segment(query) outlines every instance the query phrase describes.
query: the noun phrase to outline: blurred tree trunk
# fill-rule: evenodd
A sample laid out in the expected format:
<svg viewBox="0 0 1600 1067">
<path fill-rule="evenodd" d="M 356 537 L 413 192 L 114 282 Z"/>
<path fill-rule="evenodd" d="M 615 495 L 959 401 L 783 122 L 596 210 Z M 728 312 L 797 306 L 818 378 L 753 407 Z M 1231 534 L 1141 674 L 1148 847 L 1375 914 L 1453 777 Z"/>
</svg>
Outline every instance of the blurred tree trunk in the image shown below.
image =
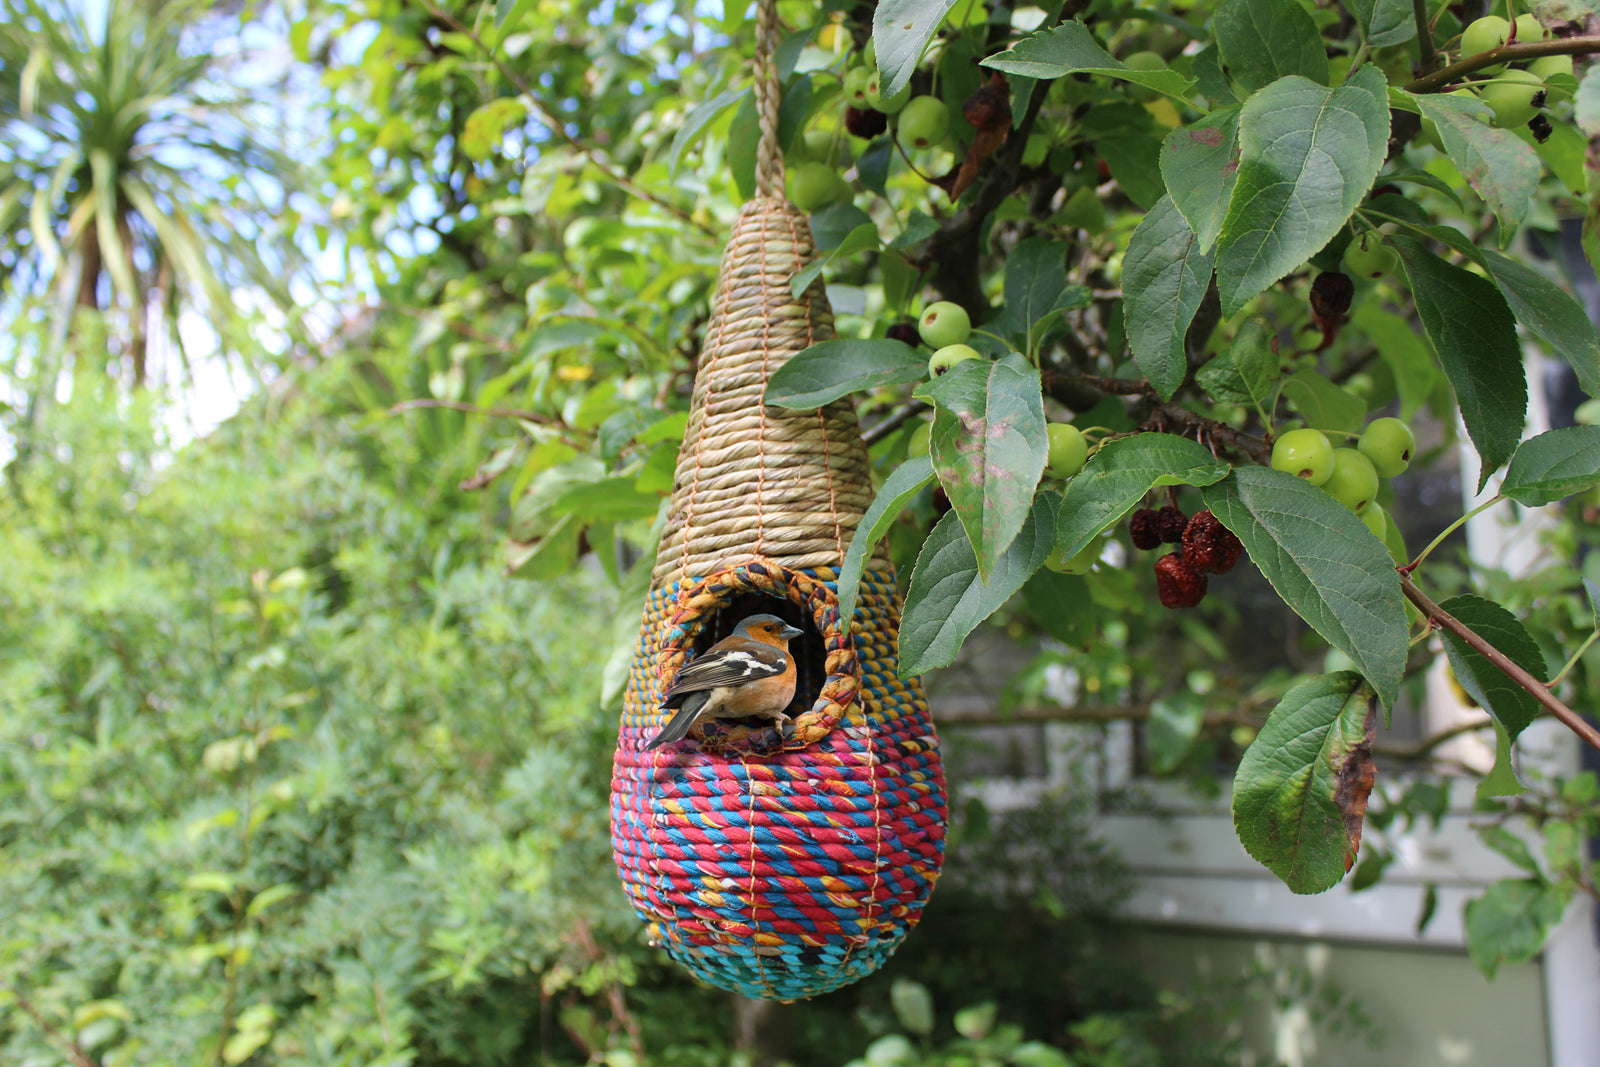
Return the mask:
<svg viewBox="0 0 1600 1067">
<path fill-rule="evenodd" d="M 735 1013 L 734 1044 L 737 1050 L 749 1053 L 752 1067 L 772 1067 L 788 1058 L 791 1013 L 786 1005 L 777 1002 L 734 996 Z"/>
</svg>

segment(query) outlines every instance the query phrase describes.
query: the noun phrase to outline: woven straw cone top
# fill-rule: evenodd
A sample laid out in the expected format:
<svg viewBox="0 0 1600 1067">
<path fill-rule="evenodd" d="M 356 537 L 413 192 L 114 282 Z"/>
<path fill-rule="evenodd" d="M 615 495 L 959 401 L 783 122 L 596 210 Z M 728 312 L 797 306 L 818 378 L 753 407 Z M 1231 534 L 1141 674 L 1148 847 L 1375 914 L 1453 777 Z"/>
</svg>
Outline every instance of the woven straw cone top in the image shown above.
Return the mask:
<svg viewBox="0 0 1600 1067">
<path fill-rule="evenodd" d="M 757 198 L 746 205 L 736 222 L 724 258 L 692 400 L 690 419 L 677 465 L 674 490 L 652 580 L 653 588 L 753 558 L 771 559 L 793 569 L 837 566 L 873 496 L 868 460 L 853 405 L 848 399 L 813 410 L 796 411 L 763 405 L 762 398 L 769 377 L 790 357 L 814 343 L 835 338 L 832 312 L 819 279 L 795 299 L 790 281 L 814 255 L 807 217 L 781 198 Z"/>
</svg>

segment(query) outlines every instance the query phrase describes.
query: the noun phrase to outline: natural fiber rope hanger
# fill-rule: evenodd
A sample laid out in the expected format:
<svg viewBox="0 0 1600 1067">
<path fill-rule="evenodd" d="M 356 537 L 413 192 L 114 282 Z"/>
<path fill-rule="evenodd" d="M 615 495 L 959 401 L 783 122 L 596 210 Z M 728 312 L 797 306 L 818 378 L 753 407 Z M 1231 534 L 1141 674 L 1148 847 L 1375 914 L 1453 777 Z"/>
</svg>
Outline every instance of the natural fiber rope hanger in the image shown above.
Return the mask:
<svg viewBox="0 0 1600 1067">
<path fill-rule="evenodd" d="M 846 400 L 809 413 L 764 407 L 766 381 L 792 354 L 835 334 L 820 280 L 796 299 L 789 282 L 814 253 L 807 218 L 782 199 L 783 163 L 776 131 L 780 91 L 774 59 L 779 30 L 773 0 L 758 5 L 755 93 L 761 133 L 756 162 L 756 197 L 740 213 L 724 256 L 625 706 L 613 776 L 612 841 L 624 887 L 655 941 L 704 981 L 749 995 L 784 1000 L 827 992 L 876 970 L 916 922 L 940 867 L 946 815 L 942 769 L 920 684 L 896 677 L 899 604 L 892 567 L 882 551 L 869 563 L 854 620 L 840 620 L 835 585 L 846 547 L 873 496 L 870 469 L 853 406 Z M 664 721 L 660 695 L 678 668 L 755 610 L 777 612 L 808 632 L 790 646 L 800 670 L 791 731 L 719 721 L 696 727 L 689 739 L 647 752 L 643 747 Z"/>
</svg>

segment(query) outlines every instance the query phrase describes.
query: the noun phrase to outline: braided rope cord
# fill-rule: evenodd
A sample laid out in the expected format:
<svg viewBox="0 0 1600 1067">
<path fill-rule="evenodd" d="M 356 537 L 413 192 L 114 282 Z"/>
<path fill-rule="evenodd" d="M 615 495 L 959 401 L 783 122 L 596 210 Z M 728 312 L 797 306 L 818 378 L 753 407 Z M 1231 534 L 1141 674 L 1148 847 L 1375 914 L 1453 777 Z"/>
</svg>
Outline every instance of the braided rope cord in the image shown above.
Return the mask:
<svg viewBox="0 0 1600 1067">
<path fill-rule="evenodd" d="M 777 71 L 776 56 L 780 30 L 776 12 L 776 0 L 757 0 L 757 36 L 754 70 L 754 88 L 760 132 L 755 173 L 757 194 L 763 198 L 780 198 L 783 194 L 784 162 L 778 140 L 778 122 L 781 99 L 781 89 Z"/>
<path fill-rule="evenodd" d="M 790 280 L 814 255 L 808 219 L 782 198 L 783 162 L 777 139 L 779 86 L 774 55 L 780 34 L 774 0 L 758 0 L 755 73 L 758 115 L 757 196 L 739 213 L 723 258 L 624 709 L 612 785 L 612 843 L 625 889 L 656 943 L 706 982 L 747 995 L 786 1000 L 815 995 L 859 979 L 879 967 L 918 919 L 941 866 L 946 811 L 938 746 L 919 683 L 901 681 L 896 673 L 899 600 L 885 544 L 868 562 L 854 619 L 838 612 L 837 581 L 846 548 L 874 497 L 870 466 L 853 404 L 847 399 L 810 412 L 767 407 L 762 400 L 767 381 L 792 355 L 834 335 L 833 317 L 820 280 L 795 297 Z M 648 751 L 645 746 L 667 719 L 660 696 L 676 672 L 738 617 L 721 617 L 753 596 L 783 603 L 811 626 L 790 646 L 800 672 L 790 730 L 721 720 L 696 725 L 687 741 Z"/>
</svg>

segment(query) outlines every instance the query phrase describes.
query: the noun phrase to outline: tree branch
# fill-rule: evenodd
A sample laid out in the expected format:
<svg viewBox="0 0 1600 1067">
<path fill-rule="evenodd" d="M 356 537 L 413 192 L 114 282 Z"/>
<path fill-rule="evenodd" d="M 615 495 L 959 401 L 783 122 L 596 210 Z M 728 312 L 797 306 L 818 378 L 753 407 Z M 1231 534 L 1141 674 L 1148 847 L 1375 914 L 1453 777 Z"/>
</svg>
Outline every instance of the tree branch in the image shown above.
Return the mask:
<svg viewBox="0 0 1600 1067">
<path fill-rule="evenodd" d="M 1600 729 L 1555 697 L 1545 685 L 1429 598 L 1415 584 L 1408 575 L 1401 573 L 1399 577 L 1403 594 L 1433 622 L 1465 642 L 1528 692 L 1552 714 L 1593 748 L 1600 751 Z"/>
<path fill-rule="evenodd" d="M 485 408 L 463 402 L 424 398 L 399 402 L 387 410 L 392 415 L 420 409 L 445 409 L 500 418 L 509 418 L 533 422 L 542 425 L 565 428 L 565 424 L 560 419 L 542 413 L 525 410 L 493 407 Z"/>
<path fill-rule="evenodd" d="M 423 6 L 431 15 L 472 40 L 489 58 L 501 75 L 513 84 L 524 97 L 540 122 L 577 152 L 584 156 L 611 181 L 629 193 L 653 204 L 708 236 L 716 236 L 716 231 L 709 223 L 698 220 L 689 212 L 638 185 L 604 159 L 592 148 L 581 143 L 566 129 L 566 125 L 533 91 L 530 85 L 506 64 L 483 41 L 476 31 L 428 0 L 422 0 Z"/>
<path fill-rule="evenodd" d="M 863 431 L 861 436 L 864 443 L 870 446 L 884 439 L 913 418 L 930 409 L 929 405 L 921 401 L 912 401 L 902 406 L 886 418 Z"/>
<path fill-rule="evenodd" d="M 50 1039 L 60 1045 L 69 1061 L 76 1067 L 100 1067 L 99 1063 L 92 1057 L 74 1040 L 64 1034 L 47 1019 L 31 1001 L 14 985 L 6 984 L 7 988 L 15 1000 L 19 1009 Z"/>
<path fill-rule="evenodd" d="M 1600 52 L 1600 36 L 1586 36 L 1525 43 L 1513 43 L 1465 58 L 1403 86 L 1404 90 L 1413 93 L 1423 93 L 1435 91 L 1467 74 L 1489 66 L 1553 55 L 1580 55 Z"/>
</svg>

